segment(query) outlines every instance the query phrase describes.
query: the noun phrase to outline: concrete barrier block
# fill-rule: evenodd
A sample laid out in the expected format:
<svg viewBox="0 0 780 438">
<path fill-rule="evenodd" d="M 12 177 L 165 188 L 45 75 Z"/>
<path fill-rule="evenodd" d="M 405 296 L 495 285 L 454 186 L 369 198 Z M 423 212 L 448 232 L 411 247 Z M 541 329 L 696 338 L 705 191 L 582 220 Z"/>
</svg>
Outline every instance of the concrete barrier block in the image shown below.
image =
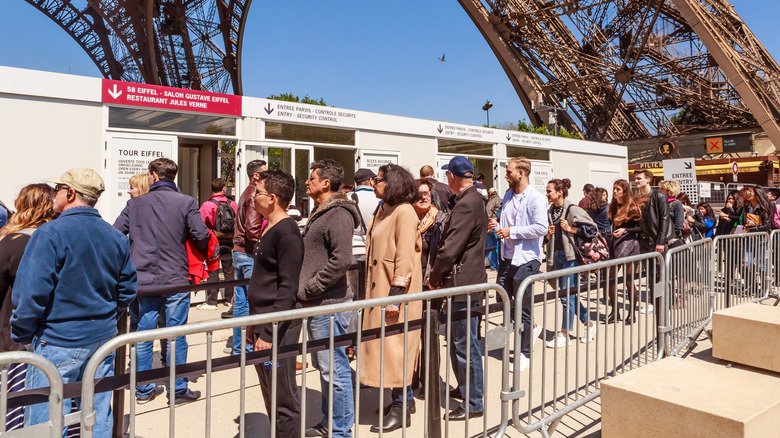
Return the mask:
<svg viewBox="0 0 780 438">
<path fill-rule="evenodd" d="M 780 307 L 768 306 L 754 303 L 750 303 L 715 312 L 713 316 L 713 357 L 775 372 L 780 372 Z"/>
<path fill-rule="evenodd" d="M 604 381 L 601 385 L 602 436 L 606 438 L 612 437 L 651 438 L 667 436 L 712 438 L 719 437 L 759 437 L 776 436 L 780 427 L 780 377 L 767 373 L 749 370 L 739 367 L 728 367 L 691 358 L 685 359 L 671 357 Z"/>
</svg>

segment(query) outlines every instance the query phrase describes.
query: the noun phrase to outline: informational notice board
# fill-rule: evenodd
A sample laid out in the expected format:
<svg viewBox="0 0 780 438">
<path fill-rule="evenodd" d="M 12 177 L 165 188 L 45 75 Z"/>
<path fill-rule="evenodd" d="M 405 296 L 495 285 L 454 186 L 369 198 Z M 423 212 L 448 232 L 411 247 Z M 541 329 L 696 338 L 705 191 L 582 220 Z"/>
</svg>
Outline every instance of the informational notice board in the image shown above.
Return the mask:
<svg viewBox="0 0 780 438">
<path fill-rule="evenodd" d="M 361 154 L 360 167 L 369 169 L 376 173 L 380 167 L 389 163 L 394 164 L 399 164 L 398 155 L 394 153 L 372 152 L 364 152 Z"/>
<path fill-rule="evenodd" d="M 105 195 L 110 204 L 110 217 L 104 218 L 112 222 L 120 214 L 130 197 L 128 191 L 130 187 L 129 181 L 132 176 L 139 174 L 148 174 L 148 164 L 158 158 L 168 158 L 176 160 L 177 142 L 176 136 L 141 136 L 118 134 L 109 138 L 107 153 L 107 174 L 108 178 L 104 178 L 107 185 Z"/>
<path fill-rule="evenodd" d="M 549 181 L 553 179 L 552 163 L 546 162 L 533 161 L 531 164 L 531 171 L 529 179 L 531 186 L 546 196 L 546 188 Z"/>
<path fill-rule="evenodd" d="M 698 185 L 694 158 L 685 158 L 681 159 L 673 159 L 663 160 L 664 179 L 676 181 L 680 184 L 681 191 L 687 195 L 693 205 L 698 204 Z"/>
</svg>

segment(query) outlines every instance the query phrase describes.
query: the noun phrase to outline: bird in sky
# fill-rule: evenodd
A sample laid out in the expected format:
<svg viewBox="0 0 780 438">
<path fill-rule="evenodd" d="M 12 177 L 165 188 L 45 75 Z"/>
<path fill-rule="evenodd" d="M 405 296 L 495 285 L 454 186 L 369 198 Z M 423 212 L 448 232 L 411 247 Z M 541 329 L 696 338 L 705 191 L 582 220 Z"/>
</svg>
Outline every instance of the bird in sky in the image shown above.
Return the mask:
<svg viewBox="0 0 780 438">
<path fill-rule="evenodd" d="M 446 60 L 446 53 L 443 53 L 442 57 L 438 58 L 437 59 L 442 62 L 445 62 Z"/>
</svg>

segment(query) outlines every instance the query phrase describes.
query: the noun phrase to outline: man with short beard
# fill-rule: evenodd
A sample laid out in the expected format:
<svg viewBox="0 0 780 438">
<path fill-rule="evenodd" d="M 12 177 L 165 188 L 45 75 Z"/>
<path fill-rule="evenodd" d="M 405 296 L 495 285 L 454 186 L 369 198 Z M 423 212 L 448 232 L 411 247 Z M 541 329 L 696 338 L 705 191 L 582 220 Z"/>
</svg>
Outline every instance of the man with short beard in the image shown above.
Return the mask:
<svg viewBox="0 0 780 438">
<path fill-rule="evenodd" d="M 360 218 L 353 204 L 340 189 L 344 176 L 344 170 L 339 163 L 329 158 L 311 164 L 311 174 L 306 183 L 307 195 L 316 203 L 303 232 L 305 252 L 299 282 L 298 298 L 300 307 L 310 307 L 347 302 L 352 300 L 354 293 L 348 286 L 346 274 L 352 263 L 352 245 L 353 231 L 360 223 Z M 329 360 L 330 351 L 326 349 L 313 354 L 314 365 L 320 370 L 323 420 L 315 426 L 306 430 L 306 437 L 327 436 L 329 404 L 329 371 L 333 368 L 332 437 L 350 437 L 354 419 L 353 385 L 352 372 L 344 346 L 333 349 L 333 363 Z M 330 314 L 309 317 L 308 329 L 310 340 L 327 339 L 330 335 Z M 346 333 L 353 312 L 339 312 L 334 315 L 333 335 L 338 336 Z"/>
<path fill-rule="evenodd" d="M 530 354 L 531 344 L 541 333 L 541 327 L 535 324 L 532 331 L 531 311 L 532 299 L 524 295 L 529 291 L 522 291 L 522 295 L 517 295 L 519 286 L 526 278 L 539 272 L 543 257 L 543 240 L 548 230 L 547 201 L 542 194 L 530 186 L 531 163 L 526 158 L 516 157 L 510 159 L 506 171 L 506 179 L 511 187 L 504 196 L 499 220 L 491 219 L 489 225 L 491 230 L 495 230 L 497 238 L 501 241 L 497 282 L 502 285 L 511 298 L 522 300 L 522 320 L 523 328 L 519 361 L 520 373 L 530 365 Z"/>
</svg>

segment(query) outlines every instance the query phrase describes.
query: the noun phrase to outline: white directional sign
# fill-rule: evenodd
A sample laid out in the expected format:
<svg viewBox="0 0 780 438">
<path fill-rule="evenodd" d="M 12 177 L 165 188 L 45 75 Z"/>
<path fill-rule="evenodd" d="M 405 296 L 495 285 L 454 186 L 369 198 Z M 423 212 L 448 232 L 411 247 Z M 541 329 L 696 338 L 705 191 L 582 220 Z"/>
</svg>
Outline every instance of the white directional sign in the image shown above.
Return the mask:
<svg viewBox="0 0 780 438">
<path fill-rule="evenodd" d="M 695 158 L 685 158 L 681 159 L 673 159 L 663 160 L 664 180 L 672 180 L 676 181 L 680 184 L 682 192 L 688 195 L 692 204 L 698 203 L 698 185 L 695 166 Z"/>
</svg>

